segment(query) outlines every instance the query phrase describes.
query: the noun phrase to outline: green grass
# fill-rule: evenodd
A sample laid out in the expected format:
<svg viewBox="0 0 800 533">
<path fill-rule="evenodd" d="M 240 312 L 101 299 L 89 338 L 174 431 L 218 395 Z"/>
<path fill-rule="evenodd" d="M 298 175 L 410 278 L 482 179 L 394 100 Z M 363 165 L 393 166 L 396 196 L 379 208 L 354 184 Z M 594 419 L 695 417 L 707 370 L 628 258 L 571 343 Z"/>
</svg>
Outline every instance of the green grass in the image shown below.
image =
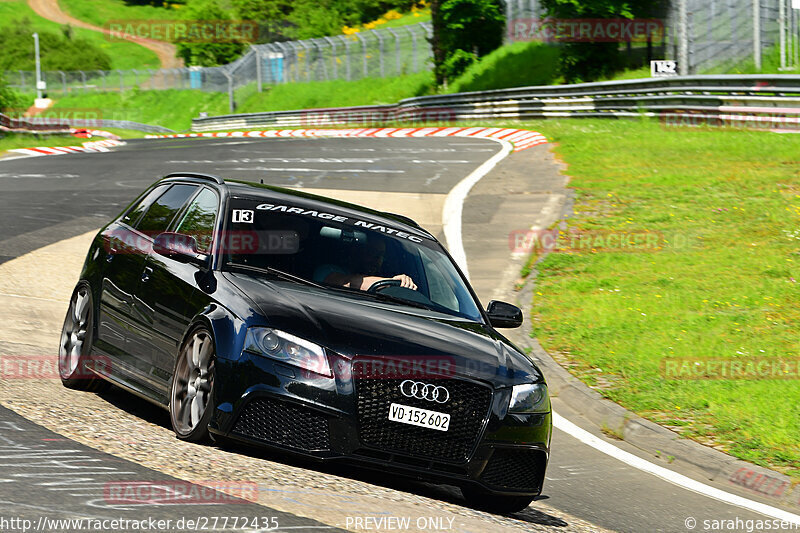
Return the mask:
<svg viewBox="0 0 800 533">
<path fill-rule="evenodd" d="M 174 20 L 184 18 L 186 7 L 180 4 L 167 4 L 172 7 L 158 7 L 150 5 L 142 5 L 132 4 L 123 0 L 57 0 L 63 11 L 78 19 L 104 28 L 109 21 L 151 20 Z"/>
<path fill-rule="evenodd" d="M 760 71 L 755 68 L 755 64 L 753 60 L 749 59 L 733 64 L 723 64 L 713 68 L 704 70 L 697 73 L 702 75 L 715 74 L 791 74 L 795 75 L 800 74 L 800 64 L 793 69 L 789 70 L 780 70 L 780 54 L 779 47 L 775 46 L 764 50 L 762 56 L 762 67 Z M 650 67 L 646 66 L 641 68 L 624 70 L 615 75 L 609 79 L 616 80 L 651 78 Z"/>
<path fill-rule="evenodd" d="M 368 78 L 353 81 L 337 80 L 314 82 L 300 82 L 276 85 L 263 93 L 258 93 L 251 90 L 249 96 L 242 99 L 237 112 L 271 111 L 359 105 L 392 104 L 402 99 L 429 93 L 433 84 L 433 75 L 429 71 L 400 77 Z"/>
<path fill-rule="evenodd" d="M 555 84 L 561 81 L 558 62 L 559 52 L 557 48 L 533 42 L 519 42 L 498 48 L 471 66 L 457 79 L 448 86 L 448 92 L 458 92 L 479 91 L 512 87 Z"/>
<path fill-rule="evenodd" d="M 74 35 L 88 40 L 94 43 L 111 57 L 113 69 L 152 68 L 160 68 L 160 63 L 155 53 L 137 44 L 110 40 L 103 33 L 80 28 L 73 28 Z M 63 26 L 40 17 L 28 6 L 25 0 L 1 0 L 0 5 L 0 32 L 5 27 L 9 27 L 24 18 L 30 20 L 34 30 L 44 32 L 61 33 Z M 31 38 L 31 51 L 33 51 L 33 42 Z"/>
<path fill-rule="evenodd" d="M 756 69 L 754 60 L 750 59 L 743 61 L 732 66 L 722 66 L 709 70 L 704 74 L 796 74 L 800 74 L 800 68 L 796 67 L 794 69 L 785 71 L 780 70 L 780 50 L 778 45 L 770 48 L 763 50 L 762 57 L 762 67 L 760 71 Z M 791 58 L 791 52 L 789 52 L 789 58 Z"/>
<path fill-rule="evenodd" d="M 651 78 L 651 71 L 649 66 L 635 69 L 630 69 L 621 71 L 617 73 L 613 76 L 607 79 L 599 80 L 597 81 L 617 81 L 635 79 Z"/>
<path fill-rule="evenodd" d="M 134 90 L 120 93 L 90 93 L 55 99 L 54 109 L 64 108 L 75 109 L 90 109 L 94 113 L 99 112 L 104 119 L 127 120 L 148 124 L 160 125 L 178 131 L 191 128 L 191 117 L 197 117 L 202 110 L 212 115 L 224 114 L 228 112 L 228 96 L 223 93 L 209 93 L 196 90 Z"/>
<path fill-rule="evenodd" d="M 703 443 L 718 446 L 737 457 L 800 477 L 800 387 L 797 380 L 696 380 L 666 379 L 660 365 L 667 358 L 710 358 L 739 361 L 761 358 L 771 361 L 799 357 L 800 300 L 796 281 L 800 274 L 800 137 L 740 130 L 666 129 L 655 121 L 564 120 L 524 124 L 558 143 L 556 153 L 569 164 L 570 185 L 576 192 L 575 214 L 564 231 L 647 232 L 661 236 L 657 247 L 621 252 L 596 243 L 581 249 L 550 254 L 539 265 L 532 311 L 533 335 L 571 372 L 607 397 L 640 414 Z"/>
<path fill-rule="evenodd" d="M 76 146 L 85 141 L 95 139 L 81 139 L 68 135 L 43 135 L 21 134 L 6 134 L 0 138 L 0 156 L 5 151 L 18 148 L 24 148 L 54 146 Z"/>
<path fill-rule="evenodd" d="M 421 73 L 398 78 L 366 79 L 349 82 L 338 80 L 331 81 L 282 84 L 258 93 L 253 85 L 238 90 L 236 94 L 237 113 L 329 107 L 394 103 L 401 99 L 427 93 L 432 85 L 432 73 Z M 54 108 L 81 109 L 91 110 L 93 116 L 98 114 L 107 119 L 126 120 L 163 126 L 179 132 L 191 128 L 191 119 L 198 116 L 200 112 L 206 112 L 211 116 L 229 113 L 228 94 L 195 90 L 134 90 L 122 92 L 92 92 L 61 97 L 57 94 L 51 95 L 55 100 Z"/>
<path fill-rule="evenodd" d="M 22 134 L 5 134 L 0 139 L 0 155 L 9 150 L 19 148 L 44 147 L 71 146 L 80 146 L 84 142 L 90 141 L 103 140 L 103 137 L 94 137 L 90 139 L 80 138 L 69 135 L 44 135 Z M 117 135 L 124 139 L 133 138 L 141 138 L 144 134 L 138 131 L 113 128 L 101 128 L 105 131 L 108 131 Z"/>
</svg>

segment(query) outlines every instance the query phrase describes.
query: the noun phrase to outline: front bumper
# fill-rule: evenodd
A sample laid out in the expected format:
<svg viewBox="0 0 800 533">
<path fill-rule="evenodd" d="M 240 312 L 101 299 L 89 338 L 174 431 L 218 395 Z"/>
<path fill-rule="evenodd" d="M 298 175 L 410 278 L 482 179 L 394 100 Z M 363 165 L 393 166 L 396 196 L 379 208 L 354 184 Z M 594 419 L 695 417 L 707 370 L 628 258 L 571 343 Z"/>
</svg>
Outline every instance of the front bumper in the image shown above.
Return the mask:
<svg viewBox="0 0 800 533">
<path fill-rule="evenodd" d="M 538 495 L 541 491 L 548 459 L 552 424 L 551 414 L 513 415 L 506 413 L 511 389 L 495 389 L 464 376 L 454 376 L 434 381 L 452 390 L 453 399 L 445 406 L 399 396 L 397 384 L 391 379 L 353 379 L 350 360 L 331 358 L 335 378 L 326 378 L 255 355 L 244 353 L 238 361 L 218 361 L 214 403 L 216 407 L 208 428 L 214 434 L 256 446 L 278 449 L 322 461 L 346 461 L 426 481 L 477 486 L 497 494 L 520 495 Z M 388 421 L 388 404 L 394 402 L 450 413 L 450 428 L 445 432 Z"/>
</svg>

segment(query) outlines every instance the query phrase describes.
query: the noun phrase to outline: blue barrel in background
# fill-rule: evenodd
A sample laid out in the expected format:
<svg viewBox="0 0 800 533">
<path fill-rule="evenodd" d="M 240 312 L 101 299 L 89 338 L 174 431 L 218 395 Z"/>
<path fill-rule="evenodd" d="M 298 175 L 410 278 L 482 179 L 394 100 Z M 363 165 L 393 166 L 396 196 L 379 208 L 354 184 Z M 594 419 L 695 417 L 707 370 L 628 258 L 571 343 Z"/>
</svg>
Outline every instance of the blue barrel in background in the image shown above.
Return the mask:
<svg viewBox="0 0 800 533">
<path fill-rule="evenodd" d="M 189 67 L 189 71 L 190 89 L 202 89 L 202 71 L 201 67 L 195 67 Z"/>
<path fill-rule="evenodd" d="M 268 74 L 268 82 L 279 83 L 283 82 L 284 57 L 282 53 L 274 52 L 269 52 L 264 59 L 265 63 L 266 71 Z"/>
</svg>

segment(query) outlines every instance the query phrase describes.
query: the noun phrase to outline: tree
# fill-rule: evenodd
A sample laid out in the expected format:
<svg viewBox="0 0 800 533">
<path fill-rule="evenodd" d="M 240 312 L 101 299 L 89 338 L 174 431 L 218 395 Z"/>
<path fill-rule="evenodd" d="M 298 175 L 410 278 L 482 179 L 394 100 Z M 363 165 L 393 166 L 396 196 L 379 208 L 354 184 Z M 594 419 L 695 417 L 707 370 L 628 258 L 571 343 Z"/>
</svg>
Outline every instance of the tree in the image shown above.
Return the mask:
<svg viewBox="0 0 800 533">
<path fill-rule="evenodd" d="M 4 111 L 10 109 L 18 108 L 22 106 L 22 100 L 21 96 L 8 87 L 4 79 L 0 77 L 0 111 Z"/>
<path fill-rule="evenodd" d="M 261 43 L 284 40 L 291 34 L 291 25 L 287 19 L 293 10 L 291 0 L 232 0 L 232 4 L 237 14 L 240 19 L 255 22 L 259 25 L 259 35 L 256 42 Z"/>
<path fill-rule="evenodd" d="M 61 33 L 52 33 L 45 31 L 39 31 L 42 70 L 110 70 L 111 60 L 107 53 L 91 42 L 73 36 L 71 30 L 64 28 Z M 35 70 L 33 31 L 35 31 L 29 19 L 16 20 L 0 33 L 0 71 L 9 70 Z"/>
<path fill-rule="evenodd" d="M 580 2 L 573 0 L 541 0 L 547 16 L 559 19 L 577 19 L 650 18 L 663 17 L 666 10 L 666 0 L 593 0 L 589 2 Z M 595 80 L 605 76 L 609 76 L 622 68 L 622 62 L 619 43 L 593 42 L 568 42 L 563 45 L 561 57 L 561 69 L 566 81 L 570 83 Z"/>
<path fill-rule="evenodd" d="M 430 0 L 429 4 L 431 11 L 433 29 L 430 41 L 433 56 L 435 80 L 437 86 L 443 86 L 446 80 L 445 70 L 446 52 L 442 43 L 442 39 L 443 23 L 441 19 L 441 6 L 442 0 Z"/>
<path fill-rule="evenodd" d="M 177 42 L 177 55 L 185 60 L 186 65 L 199 66 L 217 66 L 231 62 L 239 56 L 246 45 L 244 42 L 232 40 L 219 42 L 211 40 L 203 42 Z M 197 0 L 189 5 L 188 14 L 188 20 L 200 25 L 205 21 L 220 21 L 231 20 L 230 12 L 222 7 L 217 0 Z"/>
<path fill-rule="evenodd" d="M 498 47 L 502 44 L 505 22 L 502 6 L 498 0 L 433 0 L 430 4 L 434 29 L 431 41 L 434 58 L 434 68 L 437 84 L 441 85 L 459 75 L 471 64 Z"/>
</svg>

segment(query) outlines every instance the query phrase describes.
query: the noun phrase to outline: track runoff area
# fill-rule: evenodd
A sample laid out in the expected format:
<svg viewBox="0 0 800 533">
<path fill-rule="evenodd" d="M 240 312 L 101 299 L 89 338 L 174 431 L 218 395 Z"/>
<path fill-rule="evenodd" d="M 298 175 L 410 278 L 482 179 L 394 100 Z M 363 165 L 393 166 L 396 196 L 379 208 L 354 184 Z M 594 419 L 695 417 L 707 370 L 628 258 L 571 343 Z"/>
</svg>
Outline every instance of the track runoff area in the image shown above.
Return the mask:
<svg viewBox="0 0 800 533">
<path fill-rule="evenodd" d="M 369 473 L 342 472 L 265 457 L 176 442 L 161 411 L 122 393 L 100 396 L 65 391 L 56 378 L 3 379 L 0 422 L 7 455 L 1 490 L 4 517 L 109 517 L 118 512 L 174 518 L 182 513 L 176 506 L 144 505 L 125 511 L 107 502 L 102 490 L 107 478 L 185 482 L 190 477 L 201 486 L 238 479 L 256 485 L 255 495 L 238 486 L 245 504 L 217 503 L 214 509 L 236 511 L 277 519 L 281 527 L 295 530 L 342 527 L 353 531 L 390 527 L 354 518 L 411 517 L 411 531 L 419 517 L 440 518 L 426 522 L 424 530 L 690 531 L 738 520 L 745 524 L 773 520 L 800 523 L 799 517 L 738 491 L 655 463 L 623 442 L 610 442 L 579 414 L 554 400 L 556 428 L 543 498 L 515 517 L 496 517 L 463 507 L 454 490 L 370 477 Z M 397 130 L 328 136 L 288 134 L 271 137 L 239 134 L 128 141 L 110 151 L 0 161 L 2 188 L 0 267 L 4 272 L 0 295 L 10 316 L 0 340 L 5 356 L 54 354 L 65 307 L 92 234 L 158 177 L 170 172 L 197 171 L 301 189 L 411 216 L 439 238 L 469 273 L 482 301 L 490 299 L 500 276 L 496 264 L 510 254 L 507 234 L 496 235 L 490 227 L 529 227 L 508 218 L 530 216 L 530 223 L 544 225 L 558 213 L 558 169 L 542 140 L 528 135 L 532 145 L 520 150 L 507 140 L 471 135 L 488 129 L 454 128 L 467 135 L 415 135 Z M 54 472 L 51 478 L 33 475 L 50 454 L 76 469 Z M 515 207 L 520 191 L 504 191 L 497 185 L 499 180 L 518 180 L 531 198 L 523 210 Z M 495 256 L 487 257 L 472 243 L 502 240 Z M 210 457 L 216 462 L 200 475 L 183 461 L 207 464 Z M 53 490 L 56 474 L 65 474 L 64 492 Z M 104 430 L 88 434 L 86 418 Z M 64 461 L 64 454 L 81 457 L 84 463 Z"/>
</svg>

